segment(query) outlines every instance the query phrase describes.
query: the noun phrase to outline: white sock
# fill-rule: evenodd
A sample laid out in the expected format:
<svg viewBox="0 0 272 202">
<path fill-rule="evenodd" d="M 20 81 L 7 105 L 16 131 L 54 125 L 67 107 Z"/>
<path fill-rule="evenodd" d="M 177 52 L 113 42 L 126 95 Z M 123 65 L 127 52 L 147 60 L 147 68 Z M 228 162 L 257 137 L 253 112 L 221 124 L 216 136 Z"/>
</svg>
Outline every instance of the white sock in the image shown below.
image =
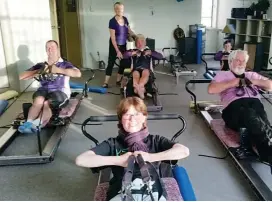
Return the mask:
<svg viewBox="0 0 272 202">
<path fill-rule="evenodd" d="M 33 121 L 32 122 L 33 125 L 37 126 L 42 125 L 42 122 L 40 118 L 38 118 Z"/>
<path fill-rule="evenodd" d="M 27 123 L 28 122 L 32 123 L 34 121 L 31 119 L 27 119 Z"/>
</svg>

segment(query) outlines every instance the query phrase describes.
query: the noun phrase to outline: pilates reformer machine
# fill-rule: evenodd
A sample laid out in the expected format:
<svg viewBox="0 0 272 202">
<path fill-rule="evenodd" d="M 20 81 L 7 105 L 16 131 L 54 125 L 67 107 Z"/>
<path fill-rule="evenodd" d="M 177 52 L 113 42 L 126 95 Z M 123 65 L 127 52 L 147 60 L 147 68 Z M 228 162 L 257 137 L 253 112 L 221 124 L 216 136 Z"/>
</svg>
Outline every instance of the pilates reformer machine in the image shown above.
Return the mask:
<svg viewBox="0 0 272 202">
<path fill-rule="evenodd" d="M 37 136 L 37 141 L 38 153 L 27 155 L 2 155 L 5 151 L 12 143 L 16 138 L 25 134 L 21 134 L 18 130 L 18 128 L 27 119 L 28 111 L 32 104 L 30 103 L 23 103 L 22 108 L 23 108 L 23 112 L 19 114 L 15 120 L 11 123 L 10 127 L 0 138 L 0 166 L 15 165 L 39 164 L 48 163 L 54 160 L 55 155 L 59 145 L 67 130 L 72 119 L 80 105 L 81 102 L 84 97 L 88 97 L 88 84 L 94 77 L 94 72 L 92 72 L 92 76 L 85 82 L 84 88 L 81 93 L 74 92 L 71 96 L 67 105 L 63 109 L 56 105 L 52 110 L 52 117 L 47 125 L 42 129 L 38 129 L 35 135 Z M 42 140 L 41 136 L 46 135 L 41 133 L 46 130 L 48 133 L 52 133 L 44 147 L 42 147 Z M 34 78 L 37 80 L 41 79 L 42 76 L 44 80 L 45 79 L 51 79 L 55 76 L 51 73 L 40 73 L 38 77 Z M 21 93 L 22 95 L 30 85 Z"/>
<path fill-rule="evenodd" d="M 192 99 L 190 104 L 190 108 L 193 109 L 196 114 L 200 114 L 211 129 L 218 138 L 224 147 L 227 151 L 227 155 L 224 157 L 217 157 L 202 155 L 204 156 L 219 159 L 224 159 L 229 156 L 230 156 L 235 165 L 251 186 L 253 190 L 257 196 L 260 200 L 265 200 L 272 201 L 272 192 L 270 188 L 272 184 L 272 181 L 267 181 L 268 179 L 264 178 L 259 175 L 260 171 L 257 166 L 263 166 L 261 171 L 266 171 L 265 175 L 267 175 L 270 179 L 271 175 L 270 167 L 258 161 L 258 159 L 254 160 L 250 159 L 245 159 L 241 160 L 237 159 L 235 155 L 235 151 L 239 148 L 240 144 L 239 134 L 226 127 L 224 122 L 221 116 L 223 106 L 217 101 L 201 101 L 197 100 L 196 94 L 189 89 L 189 85 L 202 84 L 209 84 L 212 80 L 202 79 L 197 79 L 188 81 L 185 86 L 187 92 L 191 95 Z M 262 94 L 263 98 L 269 99 L 271 95 L 267 94 Z"/>
<path fill-rule="evenodd" d="M 188 175 L 185 168 L 177 165 L 171 165 L 171 169 L 173 173 L 173 177 L 167 177 L 159 176 L 164 184 L 164 188 L 167 195 L 167 200 L 172 201 L 195 201 L 196 199 L 194 191 Z M 98 168 L 92 168 L 92 173 L 99 173 L 98 184 L 96 188 L 93 200 L 98 201 L 106 201 L 107 191 L 109 187 L 109 182 L 112 176 L 111 168 L 107 167 L 100 167 Z M 87 125 L 96 126 L 103 125 L 104 122 L 117 122 L 118 120 L 117 115 L 110 115 L 106 116 L 92 116 L 86 119 L 83 123 L 81 128 L 84 135 L 96 145 L 100 142 L 93 136 L 87 132 L 86 127 Z M 147 118 L 149 121 L 154 120 L 152 121 L 159 120 L 177 120 L 181 121 L 180 129 L 173 135 L 171 141 L 176 141 L 177 138 L 185 131 L 186 127 L 186 123 L 185 119 L 181 116 L 177 114 L 150 114 Z M 148 168 L 147 172 L 150 176 L 148 178 L 152 177 L 151 171 Z M 125 187 L 128 191 L 131 185 L 126 184 Z"/>
</svg>

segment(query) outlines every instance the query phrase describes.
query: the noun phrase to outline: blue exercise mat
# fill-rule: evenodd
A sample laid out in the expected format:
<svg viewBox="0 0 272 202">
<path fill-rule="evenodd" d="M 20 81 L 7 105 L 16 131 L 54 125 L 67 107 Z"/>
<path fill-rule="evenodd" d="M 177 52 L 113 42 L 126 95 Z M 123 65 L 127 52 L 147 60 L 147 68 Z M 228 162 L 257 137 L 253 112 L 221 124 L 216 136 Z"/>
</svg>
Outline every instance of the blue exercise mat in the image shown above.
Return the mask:
<svg viewBox="0 0 272 202">
<path fill-rule="evenodd" d="M 176 180 L 178 184 L 182 197 L 184 200 L 185 201 L 196 201 L 196 199 L 194 191 L 188 175 L 186 170 L 185 169 L 185 168 L 179 166 L 175 166 L 173 169 L 173 173 Z"/>
<path fill-rule="evenodd" d="M 92 87 L 88 86 L 88 92 L 100 93 L 103 94 L 107 93 L 107 89 L 102 87 Z M 85 87 L 84 84 L 74 83 L 76 82 L 70 82 L 70 88 L 75 89 L 82 89 L 82 91 Z"/>
<path fill-rule="evenodd" d="M 6 100 L 0 100 L 0 116 L 4 113 L 8 105 L 8 101 Z"/>
</svg>

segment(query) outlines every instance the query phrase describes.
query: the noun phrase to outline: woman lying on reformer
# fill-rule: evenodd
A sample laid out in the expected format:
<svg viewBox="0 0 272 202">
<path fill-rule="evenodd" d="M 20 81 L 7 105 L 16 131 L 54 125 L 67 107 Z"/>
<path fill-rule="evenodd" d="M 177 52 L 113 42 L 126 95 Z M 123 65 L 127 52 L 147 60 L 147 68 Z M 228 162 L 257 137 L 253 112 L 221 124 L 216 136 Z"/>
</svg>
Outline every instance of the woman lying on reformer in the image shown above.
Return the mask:
<svg viewBox="0 0 272 202">
<path fill-rule="evenodd" d="M 168 160 L 176 160 L 186 158 L 189 154 L 189 149 L 181 144 L 173 142 L 162 136 L 149 134 L 146 121 L 147 119 L 147 109 L 145 103 L 140 98 L 134 97 L 130 97 L 121 101 L 118 108 L 117 113 L 119 121 L 118 125 L 119 133 L 117 137 L 106 140 L 97 146 L 88 151 L 85 152 L 78 156 L 75 163 L 79 166 L 92 168 L 97 167 L 110 166 L 112 169 L 113 177 L 110 181 L 110 186 L 107 195 L 107 200 L 120 200 L 120 192 L 122 184 L 122 179 L 124 174 L 124 170 L 128 165 L 128 158 L 133 155 L 136 157 L 141 154 L 145 162 L 156 162 Z M 140 176 L 139 167 L 135 167 L 133 174 L 133 182 L 134 184 L 138 182 L 142 183 L 142 180 Z"/>
<path fill-rule="evenodd" d="M 159 60 L 163 58 L 162 54 L 155 51 L 151 51 L 146 45 L 146 40 L 143 34 L 138 34 L 136 37 L 135 43 L 136 49 L 127 51 L 124 53 L 123 58 L 127 58 L 125 59 L 131 58 L 131 69 L 133 80 L 133 82 L 134 92 L 140 96 L 140 98 L 144 99 L 145 90 L 145 86 L 149 79 L 149 77 L 152 70 L 153 73 L 153 66 L 152 59 L 156 59 Z"/>
</svg>

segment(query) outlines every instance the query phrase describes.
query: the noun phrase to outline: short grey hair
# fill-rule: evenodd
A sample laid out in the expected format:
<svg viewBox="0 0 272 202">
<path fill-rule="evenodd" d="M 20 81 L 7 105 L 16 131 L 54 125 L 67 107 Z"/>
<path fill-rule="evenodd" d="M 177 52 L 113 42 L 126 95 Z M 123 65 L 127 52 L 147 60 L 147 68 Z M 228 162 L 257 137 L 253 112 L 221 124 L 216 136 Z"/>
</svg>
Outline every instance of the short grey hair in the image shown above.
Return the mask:
<svg viewBox="0 0 272 202">
<path fill-rule="evenodd" d="M 236 50 L 232 51 L 229 55 L 228 60 L 228 62 L 230 66 L 232 62 L 236 57 L 239 52 L 240 53 L 244 54 L 245 58 L 245 62 L 247 63 L 249 59 L 249 56 L 247 51 L 243 50 Z"/>
</svg>

